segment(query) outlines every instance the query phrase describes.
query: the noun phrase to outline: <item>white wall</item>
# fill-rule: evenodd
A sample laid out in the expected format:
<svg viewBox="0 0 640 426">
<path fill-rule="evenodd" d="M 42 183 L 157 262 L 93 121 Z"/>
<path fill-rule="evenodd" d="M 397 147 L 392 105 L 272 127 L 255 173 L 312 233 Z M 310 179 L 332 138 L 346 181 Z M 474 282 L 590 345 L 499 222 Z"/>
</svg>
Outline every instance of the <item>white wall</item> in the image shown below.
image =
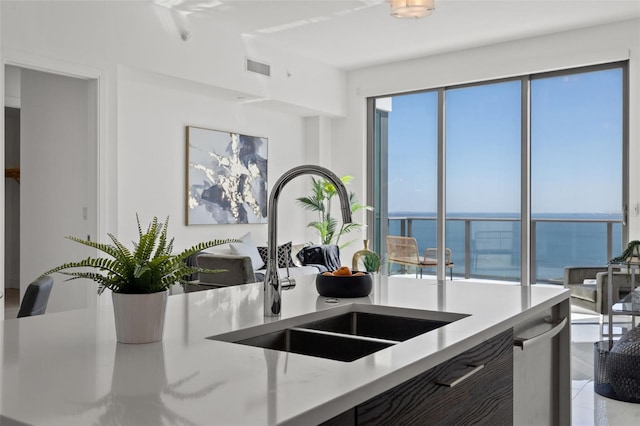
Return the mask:
<svg viewBox="0 0 640 426">
<path fill-rule="evenodd" d="M 119 154 L 125 141 L 135 140 L 118 123 L 124 116 L 117 108 L 126 104 L 117 98 L 124 95 L 118 88 L 122 68 L 147 71 L 200 85 L 198 90 L 215 98 L 224 92 L 219 109 L 227 114 L 202 118 L 196 108 L 179 109 L 169 105 L 166 114 L 183 117 L 180 126 L 197 122 L 211 127 L 264 135 L 277 141 L 279 132 L 285 132 L 286 128 L 275 125 L 262 133 L 263 124 L 252 121 L 258 114 L 249 117 L 243 125 L 232 113 L 238 106 L 236 97 L 243 96 L 249 100 L 262 100 L 254 105 L 264 107 L 267 115 L 274 110 L 284 111 L 283 117 L 318 115 L 338 116 L 345 112 L 346 73 L 308 59 L 296 57 L 238 33 L 225 22 L 213 22 L 192 17 L 182 20 L 193 36 L 187 43 L 181 40 L 176 22 L 167 9 L 150 2 L 37 2 L 0 2 L 2 10 L 2 52 L 4 60 L 24 66 L 34 65 L 70 73 L 101 74 L 101 130 L 102 191 L 100 203 L 104 208 L 101 231 L 118 233 L 119 219 L 130 210 L 127 206 L 119 207 L 119 201 L 133 198 L 125 192 L 134 190 L 118 176 L 130 174 L 125 166 L 117 163 L 125 158 Z M 304 159 L 298 155 L 281 155 L 271 149 L 277 142 L 270 142 L 270 185 L 278 173 Z M 269 78 L 244 71 L 244 61 L 247 56 L 271 64 L 273 77 Z M 286 141 L 292 150 L 304 149 L 306 134 L 302 131 Z M 149 101 L 136 104 L 142 111 L 154 107 Z M 284 212 L 281 219 L 296 218 L 295 212 Z M 185 89 L 190 94 L 194 89 L 174 87 L 175 93 Z M 172 131 L 182 135 L 183 127 Z"/>
<path fill-rule="evenodd" d="M 17 67 L 8 66 L 4 70 L 5 72 L 4 89 L 4 101 L 6 107 L 20 108 L 20 77 L 21 69 Z"/>
<path fill-rule="evenodd" d="M 171 233 L 179 248 L 213 237 L 238 237 L 250 230 L 259 244 L 266 240 L 266 225 L 206 226 L 185 226 L 185 152 L 184 127 L 188 124 L 269 137 L 269 184 L 289 168 L 307 161 L 303 116 L 316 115 L 338 116 L 345 113 L 346 73 L 305 58 L 300 58 L 239 34 L 225 22 L 213 22 L 191 17 L 181 21 L 193 35 L 187 43 L 181 40 L 177 22 L 166 9 L 151 2 L 43 2 L 30 2 L 0 2 L 2 57 L 6 64 L 98 79 L 99 129 L 99 240 L 105 240 L 108 231 L 129 242 L 135 235 L 135 212 L 140 213 L 142 221 L 147 221 L 154 215 L 171 217 Z M 304 241 L 307 221 L 297 207 L 280 210 L 280 241 Z M 272 70 L 271 79 L 244 71 L 245 56 L 269 63 Z M 305 179 L 287 184 L 280 204 L 291 206 L 295 198 L 304 194 Z M 257 103 L 239 104 L 238 96 Z"/>
<path fill-rule="evenodd" d="M 119 234 L 127 242 L 136 238 L 135 212 L 139 213 L 142 221 L 147 223 L 154 215 L 162 219 L 170 215 L 170 235 L 176 237 L 176 248 L 180 249 L 205 240 L 220 238 L 237 238 L 250 231 L 255 243 L 266 246 L 267 224 L 211 225 L 186 226 L 186 147 L 185 126 L 194 126 L 218 130 L 238 132 L 268 138 L 268 178 L 270 185 L 286 170 L 305 162 L 306 152 L 305 145 L 300 142 L 304 137 L 304 118 L 263 108 L 257 103 L 242 104 L 229 94 L 194 82 L 152 74 L 147 72 L 121 67 L 118 76 L 118 173 Z M 304 177 L 286 185 L 281 197 L 279 215 L 279 242 L 293 240 L 300 243 L 306 223 L 297 210 L 290 208 L 295 198 L 304 195 Z"/>
<path fill-rule="evenodd" d="M 178 30 L 169 10 L 152 2 L 72 1 L 34 1 L 30 2 L 3 2 L 2 46 L 5 55 L 25 53 L 114 71 L 117 64 L 174 76 L 255 96 L 328 114 L 338 115 L 344 113 L 345 104 L 344 99 L 345 76 L 343 72 L 311 60 L 292 56 L 286 51 L 278 50 L 253 38 L 241 35 L 226 22 L 201 19 L 194 16 L 184 20 L 193 37 L 187 42 L 182 41 Z M 244 71 L 244 61 L 247 56 L 271 64 L 273 77 L 268 78 Z"/>
<path fill-rule="evenodd" d="M 349 170 L 349 173 L 364 177 L 357 182 L 360 199 L 364 200 L 366 184 L 366 165 L 364 161 L 366 151 L 366 97 L 399 93 L 539 72 L 630 59 L 630 112 L 630 191 L 629 195 L 630 207 L 640 201 L 640 123 L 637 119 L 640 113 L 640 19 L 623 22 L 544 36 L 389 64 L 352 71 L 348 75 L 348 102 L 346 118 L 333 119 L 333 151 L 341 154 L 332 156 L 332 163 L 337 171 Z M 630 239 L 638 239 L 640 235 L 640 216 L 636 215 L 629 218 Z M 360 157 L 363 161 L 353 161 Z"/>
</svg>

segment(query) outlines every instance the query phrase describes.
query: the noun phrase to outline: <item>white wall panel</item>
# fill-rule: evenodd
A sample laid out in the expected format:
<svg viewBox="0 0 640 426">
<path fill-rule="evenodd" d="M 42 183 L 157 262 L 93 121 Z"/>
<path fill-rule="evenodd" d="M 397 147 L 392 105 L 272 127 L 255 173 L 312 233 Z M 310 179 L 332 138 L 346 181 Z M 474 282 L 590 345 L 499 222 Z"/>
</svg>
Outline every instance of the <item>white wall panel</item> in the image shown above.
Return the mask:
<svg viewBox="0 0 640 426">
<path fill-rule="evenodd" d="M 268 179 L 270 188 L 279 176 L 287 170 L 305 162 L 304 129 L 302 118 L 263 108 L 253 104 L 242 104 L 236 100 L 224 99 L 224 93 L 216 96 L 204 86 L 173 78 L 155 78 L 148 73 L 121 68 L 118 81 L 118 175 L 119 235 L 127 242 L 136 237 L 135 213 L 139 213 L 142 221 L 147 223 L 154 215 L 163 219 L 170 215 L 170 233 L 175 239 L 176 250 L 213 238 L 237 238 L 248 232 L 252 233 L 253 241 L 260 245 L 266 245 L 267 224 L 203 225 L 186 226 L 186 166 L 187 160 L 185 126 L 195 126 L 268 138 Z M 306 224 L 301 215 L 301 208 L 291 208 L 296 197 L 304 196 L 304 178 L 299 178 L 285 186 L 280 199 L 279 222 L 279 242 L 292 241 L 301 242 Z"/>
</svg>

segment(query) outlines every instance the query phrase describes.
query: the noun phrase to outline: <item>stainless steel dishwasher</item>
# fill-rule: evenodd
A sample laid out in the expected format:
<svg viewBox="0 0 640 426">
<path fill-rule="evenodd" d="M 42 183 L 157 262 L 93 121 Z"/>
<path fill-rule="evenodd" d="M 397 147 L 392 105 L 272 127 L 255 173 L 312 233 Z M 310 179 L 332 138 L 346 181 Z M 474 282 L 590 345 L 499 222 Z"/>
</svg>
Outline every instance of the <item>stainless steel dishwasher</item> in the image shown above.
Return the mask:
<svg viewBox="0 0 640 426">
<path fill-rule="evenodd" d="M 539 313 L 514 327 L 514 425 L 571 425 L 571 415 L 570 322 L 570 303 L 568 299 L 551 308 Z"/>
</svg>

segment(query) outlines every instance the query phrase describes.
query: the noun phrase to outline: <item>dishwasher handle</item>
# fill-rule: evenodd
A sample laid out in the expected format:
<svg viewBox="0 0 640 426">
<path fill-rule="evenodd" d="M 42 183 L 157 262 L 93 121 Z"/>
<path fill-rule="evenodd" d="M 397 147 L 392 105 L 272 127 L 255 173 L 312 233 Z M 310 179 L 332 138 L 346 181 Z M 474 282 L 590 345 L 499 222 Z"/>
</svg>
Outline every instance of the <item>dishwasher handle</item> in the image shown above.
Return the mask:
<svg viewBox="0 0 640 426">
<path fill-rule="evenodd" d="M 543 340 L 550 339 L 554 337 L 564 329 L 567 324 L 568 320 L 566 317 L 561 320 L 552 322 L 554 324 L 554 327 L 540 334 L 530 338 L 514 337 L 513 345 L 519 347 L 523 350 L 528 348 Z"/>
</svg>

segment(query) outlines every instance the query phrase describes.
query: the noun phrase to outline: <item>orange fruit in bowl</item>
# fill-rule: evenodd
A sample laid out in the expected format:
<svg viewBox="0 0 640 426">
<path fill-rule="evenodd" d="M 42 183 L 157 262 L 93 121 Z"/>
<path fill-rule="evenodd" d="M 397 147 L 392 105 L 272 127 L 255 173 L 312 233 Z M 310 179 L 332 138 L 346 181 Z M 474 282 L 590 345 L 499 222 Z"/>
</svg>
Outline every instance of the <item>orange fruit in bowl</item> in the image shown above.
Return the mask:
<svg viewBox="0 0 640 426">
<path fill-rule="evenodd" d="M 354 276 L 363 276 L 366 274 L 363 272 L 357 272 L 352 275 Z"/>
<path fill-rule="evenodd" d="M 352 273 L 349 267 L 345 266 L 343 266 L 338 269 L 339 270 L 334 271 L 334 276 L 352 276 Z"/>
<path fill-rule="evenodd" d="M 327 276 L 334 276 L 334 274 L 332 272 L 328 271 L 324 272 L 323 271 L 322 275 Z"/>
</svg>

